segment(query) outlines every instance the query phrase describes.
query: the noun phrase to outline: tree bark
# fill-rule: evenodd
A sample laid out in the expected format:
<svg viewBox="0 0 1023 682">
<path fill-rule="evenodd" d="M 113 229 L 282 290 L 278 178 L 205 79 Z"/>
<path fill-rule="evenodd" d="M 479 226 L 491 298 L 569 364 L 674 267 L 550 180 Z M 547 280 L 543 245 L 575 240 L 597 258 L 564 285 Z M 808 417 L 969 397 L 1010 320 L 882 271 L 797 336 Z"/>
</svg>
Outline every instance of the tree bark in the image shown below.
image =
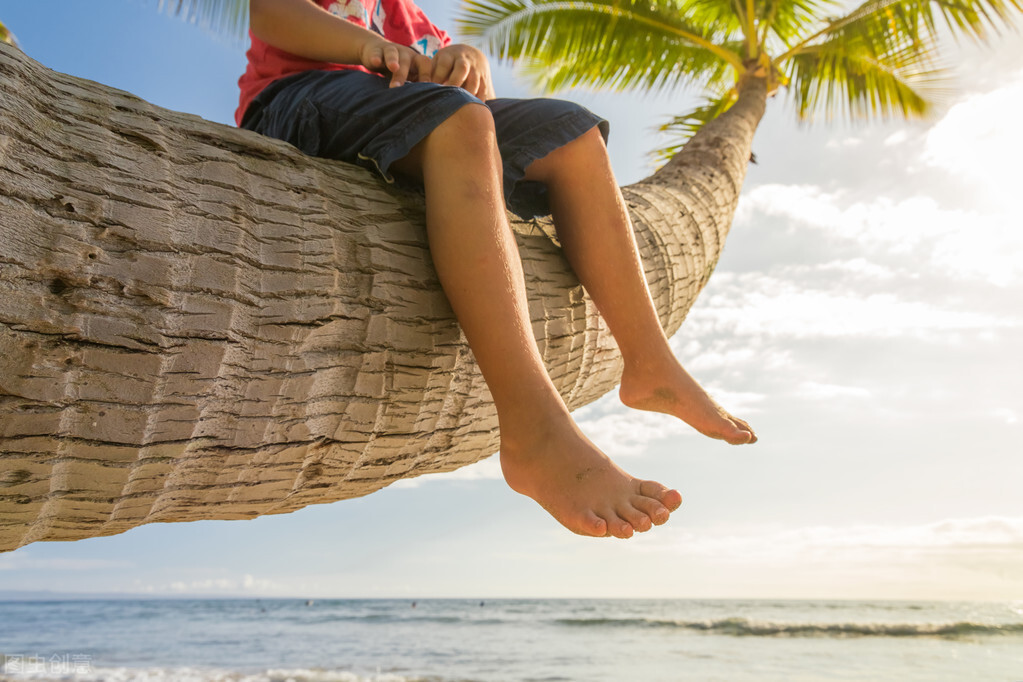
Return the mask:
<svg viewBox="0 0 1023 682">
<path fill-rule="evenodd" d="M 499 440 L 493 402 L 436 279 L 426 245 L 422 196 L 390 187 L 359 167 L 305 156 L 287 144 L 160 108 L 105 86 L 49 71 L 11 47 L 0 47 L 0 552 L 39 540 L 69 540 L 119 533 L 146 522 L 249 518 L 368 494 L 402 478 L 456 469 L 496 452 Z M 625 190 L 654 299 L 667 332 L 675 332 L 717 261 L 741 187 L 754 129 L 763 111 L 763 89 L 745 97 L 659 173 Z M 591 402 L 617 385 L 621 362 L 612 337 L 551 238 L 550 222 L 515 220 L 536 335 L 553 380 L 572 409 Z"/>
</svg>

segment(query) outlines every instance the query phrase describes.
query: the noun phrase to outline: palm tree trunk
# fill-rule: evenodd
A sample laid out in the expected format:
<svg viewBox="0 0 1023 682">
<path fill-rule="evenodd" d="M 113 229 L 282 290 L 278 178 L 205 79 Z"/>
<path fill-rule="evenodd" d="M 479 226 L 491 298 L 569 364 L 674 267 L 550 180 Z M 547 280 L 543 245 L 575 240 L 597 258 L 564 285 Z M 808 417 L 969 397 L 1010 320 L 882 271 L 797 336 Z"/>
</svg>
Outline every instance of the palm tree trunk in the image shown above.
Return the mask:
<svg viewBox="0 0 1023 682">
<path fill-rule="evenodd" d="M 672 160 L 650 177 L 623 189 L 632 216 L 644 263 L 647 279 L 659 313 L 662 325 L 670 336 L 679 329 L 692 304 L 707 282 L 719 258 L 734 215 L 750 158 L 753 137 L 766 107 L 766 81 L 750 78 L 740 84 L 738 100 L 727 112 L 705 125 Z"/>
<path fill-rule="evenodd" d="M 68 540 L 114 534 L 147 522 L 248 518 L 364 495 L 402 478 L 461 467 L 493 453 L 498 446 L 496 415 L 488 392 L 436 279 L 425 243 L 422 198 L 384 185 L 367 171 L 302 155 L 286 143 L 161 109 L 117 90 L 49 71 L 12 48 L 0 45 L 0 552 L 39 540 Z M 742 116 L 743 99 L 733 109 L 741 126 L 723 122 L 660 172 L 627 190 L 652 288 L 666 327 L 676 329 L 713 267 L 740 189 L 758 113 Z M 606 328 L 541 222 L 515 221 L 540 348 L 557 387 L 573 409 L 600 397 L 619 381 L 619 356 Z"/>
</svg>

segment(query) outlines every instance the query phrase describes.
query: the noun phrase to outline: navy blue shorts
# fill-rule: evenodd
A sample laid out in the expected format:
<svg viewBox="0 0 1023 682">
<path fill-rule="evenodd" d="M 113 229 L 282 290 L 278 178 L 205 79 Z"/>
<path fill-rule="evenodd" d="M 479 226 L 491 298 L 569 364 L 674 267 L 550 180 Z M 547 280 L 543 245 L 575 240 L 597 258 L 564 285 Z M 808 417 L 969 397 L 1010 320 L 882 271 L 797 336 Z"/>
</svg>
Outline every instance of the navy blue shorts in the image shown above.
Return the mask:
<svg viewBox="0 0 1023 682">
<path fill-rule="evenodd" d="M 503 162 L 504 194 L 508 207 L 525 218 L 549 213 L 544 184 L 522 180 L 527 165 L 598 126 L 606 142 L 609 123 L 576 103 L 553 99 L 495 99 L 483 102 L 460 87 L 411 82 L 397 88 L 389 88 L 389 79 L 359 71 L 340 71 L 309 71 L 276 81 L 261 92 L 247 108 L 241 127 L 286 141 L 310 155 L 346 161 L 378 171 L 389 182 L 395 181 L 388 171 L 393 162 L 406 156 L 414 146 L 466 103 L 483 103 L 492 111 L 497 140 Z"/>
</svg>

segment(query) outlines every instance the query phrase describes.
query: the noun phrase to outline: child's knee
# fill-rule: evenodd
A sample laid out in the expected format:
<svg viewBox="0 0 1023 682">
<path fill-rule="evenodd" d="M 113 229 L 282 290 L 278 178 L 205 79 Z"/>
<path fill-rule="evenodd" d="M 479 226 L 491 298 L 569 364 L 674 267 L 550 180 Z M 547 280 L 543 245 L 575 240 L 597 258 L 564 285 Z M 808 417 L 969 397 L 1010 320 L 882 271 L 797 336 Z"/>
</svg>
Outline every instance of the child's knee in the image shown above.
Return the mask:
<svg viewBox="0 0 1023 682">
<path fill-rule="evenodd" d="M 491 151 L 497 152 L 496 132 L 493 117 L 489 109 L 481 104 L 468 103 L 462 106 L 435 128 L 429 137 L 452 151 L 462 151 L 474 154 Z"/>
<path fill-rule="evenodd" d="M 393 163 L 392 168 L 402 175 L 422 179 L 425 166 L 439 163 L 449 167 L 454 164 L 460 167 L 480 167 L 477 165 L 499 163 L 500 153 L 497 147 L 493 119 L 489 109 L 481 104 L 466 103 L 450 115 L 413 147 L 409 154 Z"/>
<path fill-rule="evenodd" d="M 580 177 L 579 173 L 599 168 L 610 164 L 602 133 L 596 126 L 531 163 L 525 170 L 525 180 L 549 183 L 560 177 L 575 179 Z"/>
</svg>

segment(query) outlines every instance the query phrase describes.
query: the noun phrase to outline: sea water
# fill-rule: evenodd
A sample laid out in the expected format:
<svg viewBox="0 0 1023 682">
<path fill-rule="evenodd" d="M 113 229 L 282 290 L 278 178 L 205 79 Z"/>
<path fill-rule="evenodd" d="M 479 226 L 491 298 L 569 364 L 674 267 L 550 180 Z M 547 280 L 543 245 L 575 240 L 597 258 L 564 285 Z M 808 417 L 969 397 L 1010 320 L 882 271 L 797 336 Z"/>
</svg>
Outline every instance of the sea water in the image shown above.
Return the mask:
<svg viewBox="0 0 1023 682">
<path fill-rule="evenodd" d="M 293 681 L 393 682 L 540 681 L 818 681 L 986 681 L 1023 682 L 1023 602 L 952 603 L 918 602 L 681 600 L 426 600 L 180 599 L 176 600 L 128 600 L 0 602 L 0 680 L 107 680 L 280 682 Z"/>
</svg>

